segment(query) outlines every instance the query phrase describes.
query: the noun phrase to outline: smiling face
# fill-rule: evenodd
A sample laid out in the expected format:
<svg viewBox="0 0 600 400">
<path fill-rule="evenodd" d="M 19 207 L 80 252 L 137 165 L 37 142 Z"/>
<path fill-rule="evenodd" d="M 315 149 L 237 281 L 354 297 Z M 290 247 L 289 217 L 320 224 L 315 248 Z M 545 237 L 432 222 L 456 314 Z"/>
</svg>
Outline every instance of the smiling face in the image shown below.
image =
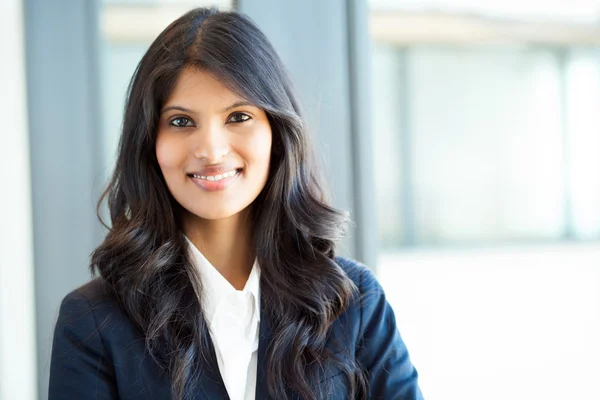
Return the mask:
<svg viewBox="0 0 600 400">
<path fill-rule="evenodd" d="M 178 203 L 188 212 L 187 216 L 213 220 L 231 217 L 246 209 L 257 197 L 267 182 L 272 140 L 271 128 L 265 112 L 229 90 L 210 73 L 186 67 L 182 72 L 171 95 L 162 107 L 156 142 L 156 154 L 159 165 L 169 190 Z"/>
</svg>

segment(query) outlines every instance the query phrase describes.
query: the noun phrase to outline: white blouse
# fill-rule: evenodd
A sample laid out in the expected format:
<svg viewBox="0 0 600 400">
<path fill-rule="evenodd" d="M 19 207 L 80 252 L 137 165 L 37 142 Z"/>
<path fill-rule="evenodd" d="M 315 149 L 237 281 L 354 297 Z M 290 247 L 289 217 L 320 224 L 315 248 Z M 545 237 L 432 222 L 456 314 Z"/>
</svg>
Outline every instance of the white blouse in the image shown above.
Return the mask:
<svg viewBox="0 0 600 400">
<path fill-rule="evenodd" d="M 260 269 L 256 260 L 243 290 L 237 290 L 216 270 L 187 237 L 191 258 L 199 270 L 203 286 L 202 306 L 216 353 L 219 369 L 229 396 L 231 400 L 255 400 L 257 354 L 259 339 L 260 301 L 260 290 L 259 285 Z"/>
</svg>

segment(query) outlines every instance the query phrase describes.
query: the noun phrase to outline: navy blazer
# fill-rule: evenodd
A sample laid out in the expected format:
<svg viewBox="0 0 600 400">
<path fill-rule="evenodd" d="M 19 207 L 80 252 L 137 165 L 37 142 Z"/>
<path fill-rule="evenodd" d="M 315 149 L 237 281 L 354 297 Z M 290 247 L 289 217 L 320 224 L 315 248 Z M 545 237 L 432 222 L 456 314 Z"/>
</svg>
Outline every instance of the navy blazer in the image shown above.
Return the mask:
<svg viewBox="0 0 600 400">
<path fill-rule="evenodd" d="M 106 283 L 99 277 L 66 295 L 62 302 L 55 329 L 50 368 L 49 400 L 98 399 L 170 399 L 170 383 L 168 378 L 148 354 L 145 348 L 144 336 L 124 313 L 113 296 L 106 289 Z M 343 340 L 348 352 L 357 359 L 367 372 L 369 387 L 369 399 L 396 400 L 418 400 L 423 398 L 417 383 L 417 373 L 411 362 L 396 325 L 394 314 L 379 283 L 368 268 L 357 262 L 338 257 L 336 261 L 359 289 L 361 296 L 354 296 L 348 308 L 332 326 L 328 346 L 337 338 L 351 336 L 350 340 Z M 229 399 L 219 371 L 213 347 L 203 371 L 195 399 Z M 273 399 L 268 395 L 265 363 L 266 351 L 272 338 L 267 318 L 260 319 L 257 366 L 256 400 Z M 333 387 L 340 389 L 326 400 L 347 399 L 346 378 L 337 367 L 331 365 L 319 371 L 319 378 L 333 380 Z M 262 311 L 266 304 L 260 304 Z"/>
</svg>

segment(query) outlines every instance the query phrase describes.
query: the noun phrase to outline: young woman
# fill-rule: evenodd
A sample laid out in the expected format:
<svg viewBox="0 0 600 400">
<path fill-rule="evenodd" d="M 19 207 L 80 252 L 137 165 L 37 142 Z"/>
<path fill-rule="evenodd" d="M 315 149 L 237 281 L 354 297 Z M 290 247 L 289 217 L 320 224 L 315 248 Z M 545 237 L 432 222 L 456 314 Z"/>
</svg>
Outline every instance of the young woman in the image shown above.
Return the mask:
<svg viewBox="0 0 600 400">
<path fill-rule="evenodd" d="M 141 61 L 130 84 L 116 169 L 106 193 L 112 225 L 105 239 L 92 255 L 91 270 L 100 276 L 64 297 L 55 331 L 50 372 L 49 399 L 367 399 L 421 399 L 417 377 L 395 323 L 394 315 L 377 280 L 366 266 L 335 256 L 334 244 L 344 232 L 348 216 L 326 204 L 299 107 L 289 77 L 269 41 L 246 16 L 212 9 L 194 9 L 174 22 L 154 41 Z"/>
</svg>

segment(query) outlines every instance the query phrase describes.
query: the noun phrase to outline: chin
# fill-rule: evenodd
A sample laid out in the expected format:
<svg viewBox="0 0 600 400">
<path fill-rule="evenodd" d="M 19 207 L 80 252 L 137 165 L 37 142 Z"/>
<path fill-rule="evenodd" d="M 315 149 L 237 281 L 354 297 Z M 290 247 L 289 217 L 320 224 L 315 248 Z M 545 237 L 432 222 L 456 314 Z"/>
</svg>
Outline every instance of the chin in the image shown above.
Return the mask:
<svg viewBox="0 0 600 400">
<path fill-rule="evenodd" d="M 225 219 L 233 216 L 237 214 L 243 210 L 220 209 L 216 209 L 208 210 L 204 209 L 200 210 L 196 209 L 188 209 L 188 212 L 197 218 L 208 220 L 214 220 Z"/>
</svg>

